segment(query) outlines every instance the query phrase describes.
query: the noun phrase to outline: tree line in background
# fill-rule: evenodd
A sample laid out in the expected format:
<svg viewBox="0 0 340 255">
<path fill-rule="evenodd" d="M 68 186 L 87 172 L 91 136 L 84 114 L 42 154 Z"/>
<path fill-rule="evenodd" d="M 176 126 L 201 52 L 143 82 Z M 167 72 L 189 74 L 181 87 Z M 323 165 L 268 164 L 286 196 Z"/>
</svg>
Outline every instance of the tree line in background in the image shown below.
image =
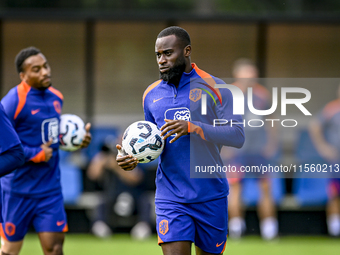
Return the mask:
<svg viewBox="0 0 340 255">
<path fill-rule="evenodd" d="M 330 13 L 338 13 L 340 10 L 340 0 L 256 0 L 205 0 L 71 0 L 11 0 L 0 0 L 0 9 L 29 8 L 54 8 L 61 9 L 66 8 L 92 10 L 151 10 L 174 11 L 182 11 L 206 13 L 214 14 L 215 13 L 223 13 L 227 12 L 232 13 L 270 14 L 272 12 L 291 13 L 295 14 L 310 13 L 319 13 L 323 12 Z"/>
</svg>

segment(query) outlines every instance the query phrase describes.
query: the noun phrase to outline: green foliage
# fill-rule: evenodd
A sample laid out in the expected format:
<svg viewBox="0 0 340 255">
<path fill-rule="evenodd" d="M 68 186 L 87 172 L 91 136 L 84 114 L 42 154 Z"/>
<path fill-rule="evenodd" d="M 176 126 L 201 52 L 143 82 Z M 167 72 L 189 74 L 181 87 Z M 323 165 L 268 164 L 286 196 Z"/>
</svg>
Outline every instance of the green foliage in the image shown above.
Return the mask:
<svg viewBox="0 0 340 255">
<path fill-rule="evenodd" d="M 194 0 L 130 0 L 66 0 L 2 0 L 0 7 L 15 8 L 69 8 L 88 9 L 113 10 L 138 10 L 142 9 L 155 10 L 188 10 L 194 7 Z"/>
<path fill-rule="evenodd" d="M 140 10 L 163 11 L 186 11 L 193 12 L 201 10 L 202 6 L 211 6 L 214 13 L 264 14 L 283 13 L 307 13 L 314 12 L 332 13 L 340 11 L 340 0 L 255 0 L 195 0 L 70 0 L 0 0 L 0 8 L 65 8 L 93 10 L 131 10 L 136 11 Z"/>
<path fill-rule="evenodd" d="M 190 10 L 194 8 L 194 5 L 195 1 L 189 0 L 164 0 L 160 1 L 150 0 L 138 0 L 139 4 L 142 9 L 146 9 L 163 10 L 165 11 L 170 10 Z"/>
<path fill-rule="evenodd" d="M 340 12 L 340 0 L 259 0 L 255 1 L 251 0 L 240 0 L 236 1 L 232 0 L 217 0 L 217 8 L 219 12 L 248 13 L 264 13 L 268 14 L 281 12 L 290 13 L 299 13 L 322 12 Z"/>
<path fill-rule="evenodd" d="M 256 1 L 248 0 L 240 0 L 236 1 L 232 0 L 217 0 L 217 9 L 221 12 L 248 12 L 246 13 L 253 12 L 257 13 L 259 12 L 264 13 L 272 11 L 284 11 L 286 8 L 286 1 L 270 0 L 260 0 Z"/>
</svg>

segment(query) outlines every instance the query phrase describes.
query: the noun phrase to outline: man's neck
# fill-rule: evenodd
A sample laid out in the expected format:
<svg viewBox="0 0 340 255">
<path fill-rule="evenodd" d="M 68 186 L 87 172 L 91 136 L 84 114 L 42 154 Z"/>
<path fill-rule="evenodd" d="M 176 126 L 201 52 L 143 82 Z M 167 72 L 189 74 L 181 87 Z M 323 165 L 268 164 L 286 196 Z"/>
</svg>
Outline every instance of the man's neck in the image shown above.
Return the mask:
<svg viewBox="0 0 340 255">
<path fill-rule="evenodd" d="M 193 68 L 191 64 L 191 61 L 188 61 L 187 65 L 186 63 L 186 67 L 184 71 L 186 73 L 190 73 L 191 72 Z"/>
<path fill-rule="evenodd" d="M 173 84 L 176 88 L 178 88 L 181 78 L 183 74 L 182 72 L 182 75 L 178 77 L 177 77 L 174 79 L 169 81 L 169 83 Z"/>
</svg>

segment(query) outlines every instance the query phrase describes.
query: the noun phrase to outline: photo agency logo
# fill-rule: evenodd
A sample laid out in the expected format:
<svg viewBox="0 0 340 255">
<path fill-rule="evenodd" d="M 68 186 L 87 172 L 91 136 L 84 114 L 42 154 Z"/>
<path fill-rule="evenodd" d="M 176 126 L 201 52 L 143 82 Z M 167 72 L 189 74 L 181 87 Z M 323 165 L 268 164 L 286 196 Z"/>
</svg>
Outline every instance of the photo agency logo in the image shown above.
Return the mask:
<svg viewBox="0 0 340 255">
<path fill-rule="evenodd" d="M 245 105 L 253 116 L 262 116 L 259 118 L 244 118 L 242 123 L 236 122 L 230 119 L 213 119 L 213 127 L 228 124 L 232 125 L 241 124 L 244 126 L 253 127 L 262 127 L 268 122 L 273 128 L 277 123 L 283 127 L 296 127 L 298 123 L 297 119 L 273 118 L 265 118 L 275 113 L 277 117 L 276 111 L 278 107 L 278 87 L 272 87 L 272 106 L 268 109 L 255 109 L 253 101 L 253 87 L 247 87 L 247 98 L 245 99 L 245 96 L 242 90 L 237 86 L 229 84 L 215 84 L 215 89 L 228 89 L 231 91 L 233 99 L 233 115 L 245 115 Z M 306 116 L 313 116 L 304 105 L 305 103 L 309 102 L 311 98 L 311 94 L 309 90 L 301 87 L 280 87 L 281 103 L 281 116 L 287 116 L 287 105 L 294 105 Z M 201 95 L 201 115 L 207 115 L 207 94 L 214 100 L 215 105 L 217 104 L 215 99 L 211 93 L 204 89 L 200 89 L 208 93 Z M 222 106 L 222 97 L 210 86 L 208 87 L 216 94 Z M 289 98 L 287 94 L 293 94 L 301 98 Z"/>
</svg>

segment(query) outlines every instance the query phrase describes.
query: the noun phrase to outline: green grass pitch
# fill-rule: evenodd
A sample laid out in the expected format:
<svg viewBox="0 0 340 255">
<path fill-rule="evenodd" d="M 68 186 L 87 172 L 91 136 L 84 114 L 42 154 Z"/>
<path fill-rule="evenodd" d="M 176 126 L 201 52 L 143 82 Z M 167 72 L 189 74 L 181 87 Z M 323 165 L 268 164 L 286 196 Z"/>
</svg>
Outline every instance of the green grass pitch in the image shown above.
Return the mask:
<svg viewBox="0 0 340 255">
<path fill-rule="evenodd" d="M 254 254 L 269 255 L 340 255 L 340 239 L 335 239 L 327 237 L 303 236 L 294 237 L 296 236 L 283 237 L 271 242 L 266 242 L 255 236 L 244 237 L 241 241 L 228 240 L 227 248 L 224 254 L 229 254 L 256 255 Z M 134 241 L 126 234 L 117 234 L 110 238 L 102 240 L 95 237 L 89 234 L 67 234 L 64 247 L 64 255 L 70 255 L 79 254 L 86 255 L 99 254 L 103 255 L 116 254 L 133 255 L 137 254 L 156 255 L 162 255 L 161 249 L 157 244 L 156 235 L 145 241 Z M 41 255 L 42 253 L 37 235 L 33 234 L 26 235 L 21 255 Z"/>
</svg>

